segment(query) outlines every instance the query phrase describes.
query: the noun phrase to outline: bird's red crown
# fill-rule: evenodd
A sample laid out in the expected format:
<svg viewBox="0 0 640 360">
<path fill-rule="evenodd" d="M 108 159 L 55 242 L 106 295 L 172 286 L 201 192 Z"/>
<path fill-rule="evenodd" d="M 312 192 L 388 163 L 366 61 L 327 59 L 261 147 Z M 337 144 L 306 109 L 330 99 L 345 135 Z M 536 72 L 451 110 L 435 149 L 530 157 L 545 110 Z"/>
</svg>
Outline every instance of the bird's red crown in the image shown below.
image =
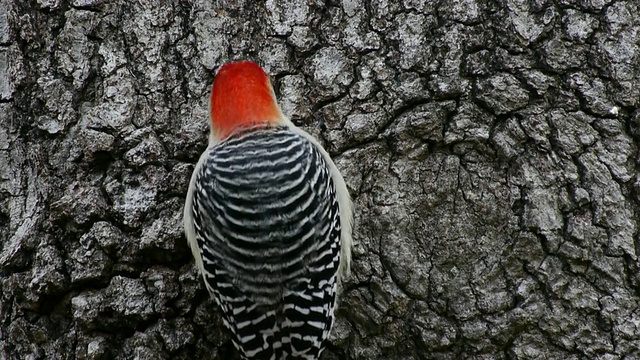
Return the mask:
<svg viewBox="0 0 640 360">
<path fill-rule="evenodd" d="M 283 116 L 277 103 L 268 75 L 259 65 L 250 61 L 239 61 L 223 65 L 219 70 L 215 78 L 211 95 L 210 104 L 212 131 L 218 139 L 224 139 L 236 130 L 240 128 L 267 123 L 275 123 L 281 120 Z"/>
</svg>

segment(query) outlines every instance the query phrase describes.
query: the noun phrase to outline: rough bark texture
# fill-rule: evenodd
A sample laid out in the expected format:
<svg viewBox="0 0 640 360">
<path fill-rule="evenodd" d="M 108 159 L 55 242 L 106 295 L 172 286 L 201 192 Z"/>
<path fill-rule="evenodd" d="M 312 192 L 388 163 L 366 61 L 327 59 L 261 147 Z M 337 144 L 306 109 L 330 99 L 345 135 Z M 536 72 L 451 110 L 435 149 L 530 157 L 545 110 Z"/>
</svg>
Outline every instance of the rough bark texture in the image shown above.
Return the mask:
<svg viewBox="0 0 640 360">
<path fill-rule="evenodd" d="M 636 0 L 412 0 L 206 1 L 0 0 L 0 359 L 229 359 L 233 351 L 214 306 L 197 275 L 181 229 L 182 206 L 193 164 L 207 143 L 207 98 L 215 70 L 226 61 L 248 57 L 261 63 L 272 75 L 283 109 L 300 125 L 323 140 L 344 173 L 356 206 L 354 267 L 344 293 L 332 340 L 323 359 L 431 359 L 465 357 L 500 359 L 640 358 L 640 242 L 639 238 L 640 178 L 637 162 L 640 133 L 640 6 Z"/>
</svg>

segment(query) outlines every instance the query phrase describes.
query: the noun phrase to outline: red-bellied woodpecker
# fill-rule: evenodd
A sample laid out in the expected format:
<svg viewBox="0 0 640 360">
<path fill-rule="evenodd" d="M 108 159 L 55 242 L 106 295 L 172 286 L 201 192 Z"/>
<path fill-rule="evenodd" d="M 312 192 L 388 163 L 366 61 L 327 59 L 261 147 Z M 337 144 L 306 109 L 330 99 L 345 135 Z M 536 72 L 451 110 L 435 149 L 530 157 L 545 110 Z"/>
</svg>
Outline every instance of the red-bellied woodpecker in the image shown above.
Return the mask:
<svg viewBox="0 0 640 360">
<path fill-rule="evenodd" d="M 225 326 L 232 331 L 234 345 L 246 359 L 318 359 L 328 337 L 334 320 L 338 282 L 349 270 L 352 240 L 352 206 L 344 180 L 328 154 L 315 138 L 297 127 L 281 112 L 268 76 L 256 63 L 245 61 L 223 65 L 215 77 L 210 102 L 211 128 L 208 148 L 200 157 L 191 179 L 184 210 L 184 223 L 186 235 L 198 268 L 208 289 L 221 309 Z"/>
</svg>

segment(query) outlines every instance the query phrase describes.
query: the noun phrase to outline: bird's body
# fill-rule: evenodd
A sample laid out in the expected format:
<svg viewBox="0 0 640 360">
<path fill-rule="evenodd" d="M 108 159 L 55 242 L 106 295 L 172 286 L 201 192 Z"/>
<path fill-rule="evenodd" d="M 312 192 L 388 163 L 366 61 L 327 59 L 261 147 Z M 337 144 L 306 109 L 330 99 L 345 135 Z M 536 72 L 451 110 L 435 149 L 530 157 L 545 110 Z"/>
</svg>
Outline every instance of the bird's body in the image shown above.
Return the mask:
<svg viewBox="0 0 640 360">
<path fill-rule="evenodd" d="M 244 62 L 227 65 L 218 72 L 212 94 L 212 133 L 209 147 L 202 155 L 194 171 L 185 206 L 185 231 L 195 259 L 207 287 L 222 310 L 224 325 L 232 331 L 234 344 L 246 359 L 318 359 L 331 330 L 340 276 L 348 271 L 351 242 L 351 206 L 344 181 L 326 152 L 313 137 L 293 125 L 280 111 L 276 103 L 266 74 L 253 63 Z M 239 98 L 256 91 L 260 100 Z M 229 103 L 223 101 L 228 94 L 235 96 Z"/>
</svg>

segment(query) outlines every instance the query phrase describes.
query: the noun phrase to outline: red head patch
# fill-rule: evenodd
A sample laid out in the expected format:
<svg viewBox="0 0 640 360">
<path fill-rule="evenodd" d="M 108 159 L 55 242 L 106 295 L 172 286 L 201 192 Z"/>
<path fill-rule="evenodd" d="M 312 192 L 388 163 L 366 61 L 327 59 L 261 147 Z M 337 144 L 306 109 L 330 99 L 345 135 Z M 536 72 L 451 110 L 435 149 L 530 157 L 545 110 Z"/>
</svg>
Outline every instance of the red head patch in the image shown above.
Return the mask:
<svg viewBox="0 0 640 360">
<path fill-rule="evenodd" d="M 212 129 L 219 139 L 223 139 L 230 135 L 233 131 L 239 128 L 256 124 L 276 122 L 282 118 L 282 114 L 276 102 L 268 75 L 258 64 L 248 61 L 241 61 L 225 64 L 220 68 L 214 81 L 210 102 Z"/>
</svg>

